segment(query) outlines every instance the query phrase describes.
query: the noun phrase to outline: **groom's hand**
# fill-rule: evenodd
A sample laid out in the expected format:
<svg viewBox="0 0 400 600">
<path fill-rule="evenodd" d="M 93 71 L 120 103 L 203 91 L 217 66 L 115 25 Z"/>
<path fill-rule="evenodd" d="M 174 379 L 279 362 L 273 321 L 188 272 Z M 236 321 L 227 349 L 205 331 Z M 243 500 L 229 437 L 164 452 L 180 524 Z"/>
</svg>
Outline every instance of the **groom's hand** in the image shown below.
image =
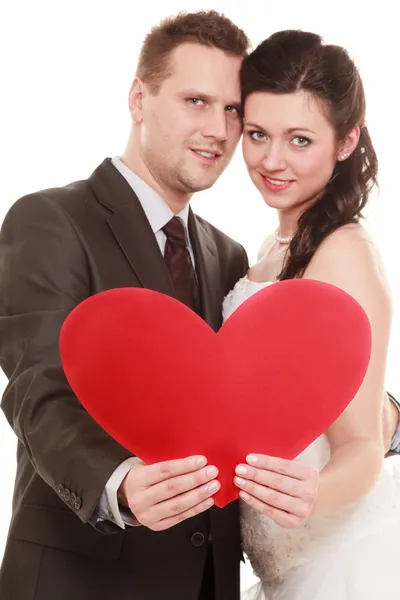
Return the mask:
<svg viewBox="0 0 400 600">
<path fill-rule="evenodd" d="M 247 464 L 237 465 L 236 470 L 235 484 L 240 490 L 240 497 L 253 508 L 272 519 L 279 525 L 286 528 L 297 528 L 310 516 L 317 497 L 319 471 L 296 462 L 264 455 L 251 455 L 247 457 Z"/>
<path fill-rule="evenodd" d="M 214 479 L 219 475 L 216 467 L 207 465 L 206 457 L 196 456 L 182 459 L 148 465 L 141 463 L 134 466 L 126 476 L 118 491 L 118 498 L 120 502 L 129 508 L 139 522 L 153 531 L 159 531 L 167 529 L 210 508 L 215 503 L 211 497 L 220 489 L 220 483 Z"/>
</svg>

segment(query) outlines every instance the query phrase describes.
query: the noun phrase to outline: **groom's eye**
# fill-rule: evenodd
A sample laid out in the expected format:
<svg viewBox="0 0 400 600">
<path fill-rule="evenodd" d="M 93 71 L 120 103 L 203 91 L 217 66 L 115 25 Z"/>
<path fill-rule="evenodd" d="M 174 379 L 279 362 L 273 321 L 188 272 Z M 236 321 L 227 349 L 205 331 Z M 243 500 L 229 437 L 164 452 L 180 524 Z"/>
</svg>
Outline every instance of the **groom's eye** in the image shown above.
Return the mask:
<svg viewBox="0 0 400 600">
<path fill-rule="evenodd" d="M 225 110 L 230 113 L 236 116 L 241 116 L 240 113 L 240 108 L 236 106 L 230 105 L 228 105 Z"/>
<path fill-rule="evenodd" d="M 203 100 L 199 98 L 187 98 L 186 101 L 195 106 L 201 106 L 203 103 L 204 105 L 204 100 Z"/>
</svg>

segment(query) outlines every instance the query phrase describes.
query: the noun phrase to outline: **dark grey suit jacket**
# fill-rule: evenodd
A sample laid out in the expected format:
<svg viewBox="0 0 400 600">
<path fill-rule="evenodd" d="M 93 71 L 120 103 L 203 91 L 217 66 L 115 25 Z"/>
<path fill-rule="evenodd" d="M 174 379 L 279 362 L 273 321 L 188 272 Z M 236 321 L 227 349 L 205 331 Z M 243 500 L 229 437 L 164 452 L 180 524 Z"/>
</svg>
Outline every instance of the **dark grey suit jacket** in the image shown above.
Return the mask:
<svg viewBox="0 0 400 600">
<path fill-rule="evenodd" d="M 101 532 L 96 524 L 96 510 L 105 484 L 113 471 L 130 453 L 102 430 L 84 410 L 68 385 L 60 362 L 58 340 L 62 323 L 73 308 L 90 295 L 116 287 L 144 287 L 174 296 L 174 290 L 154 235 L 137 198 L 128 184 L 107 158 L 88 179 L 60 188 L 45 190 L 22 198 L 14 204 L 5 218 L 0 235 L 0 364 L 10 381 L 1 403 L 4 413 L 18 437 L 18 460 L 12 519 L 0 576 L 0 600 L 197 600 L 206 557 L 208 536 L 211 531 L 213 541 L 217 600 L 239 599 L 239 570 L 241 554 L 237 502 L 223 509 L 214 508 L 165 532 L 153 532 L 144 527 L 128 528 L 125 532 L 110 524 L 111 533 Z M 248 268 L 247 257 L 242 247 L 205 221 L 190 212 L 189 227 L 201 292 L 203 318 L 217 331 L 221 324 L 221 307 L 223 298 Z"/>
</svg>

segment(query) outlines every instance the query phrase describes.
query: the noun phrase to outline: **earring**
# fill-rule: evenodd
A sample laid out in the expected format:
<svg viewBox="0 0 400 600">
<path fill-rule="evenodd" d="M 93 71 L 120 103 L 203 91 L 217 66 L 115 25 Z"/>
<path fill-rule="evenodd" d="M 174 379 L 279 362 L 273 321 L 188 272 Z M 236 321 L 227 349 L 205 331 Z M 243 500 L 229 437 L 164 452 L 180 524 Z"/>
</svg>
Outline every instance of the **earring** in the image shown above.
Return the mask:
<svg viewBox="0 0 400 600">
<path fill-rule="evenodd" d="M 341 155 L 338 158 L 338 160 L 343 161 L 349 157 L 350 153 L 345 153 Z"/>
</svg>

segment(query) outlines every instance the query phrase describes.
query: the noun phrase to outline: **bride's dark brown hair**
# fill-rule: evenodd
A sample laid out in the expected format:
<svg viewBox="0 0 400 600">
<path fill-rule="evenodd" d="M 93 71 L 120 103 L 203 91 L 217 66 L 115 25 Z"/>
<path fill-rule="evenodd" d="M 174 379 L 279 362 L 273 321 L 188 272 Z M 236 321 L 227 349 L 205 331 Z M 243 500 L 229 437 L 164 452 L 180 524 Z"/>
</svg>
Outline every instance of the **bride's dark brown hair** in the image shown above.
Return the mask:
<svg viewBox="0 0 400 600">
<path fill-rule="evenodd" d="M 319 101 L 336 133 L 337 142 L 341 142 L 353 128 L 360 127 L 360 137 L 358 145 L 349 158 L 336 164 L 331 178 L 320 198 L 303 212 L 298 222 L 298 228 L 290 244 L 287 262 L 279 276 L 281 280 L 301 277 L 319 245 L 332 232 L 345 224 L 358 222 L 371 190 L 377 182 L 377 157 L 365 121 L 365 98 L 363 86 L 358 70 L 345 49 L 335 45 L 325 45 L 319 35 L 302 31 L 290 30 L 273 34 L 263 42 L 244 60 L 241 75 L 243 107 L 247 97 L 254 92 L 266 92 L 285 94 L 303 90 L 309 93 Z"/>
</svg>

